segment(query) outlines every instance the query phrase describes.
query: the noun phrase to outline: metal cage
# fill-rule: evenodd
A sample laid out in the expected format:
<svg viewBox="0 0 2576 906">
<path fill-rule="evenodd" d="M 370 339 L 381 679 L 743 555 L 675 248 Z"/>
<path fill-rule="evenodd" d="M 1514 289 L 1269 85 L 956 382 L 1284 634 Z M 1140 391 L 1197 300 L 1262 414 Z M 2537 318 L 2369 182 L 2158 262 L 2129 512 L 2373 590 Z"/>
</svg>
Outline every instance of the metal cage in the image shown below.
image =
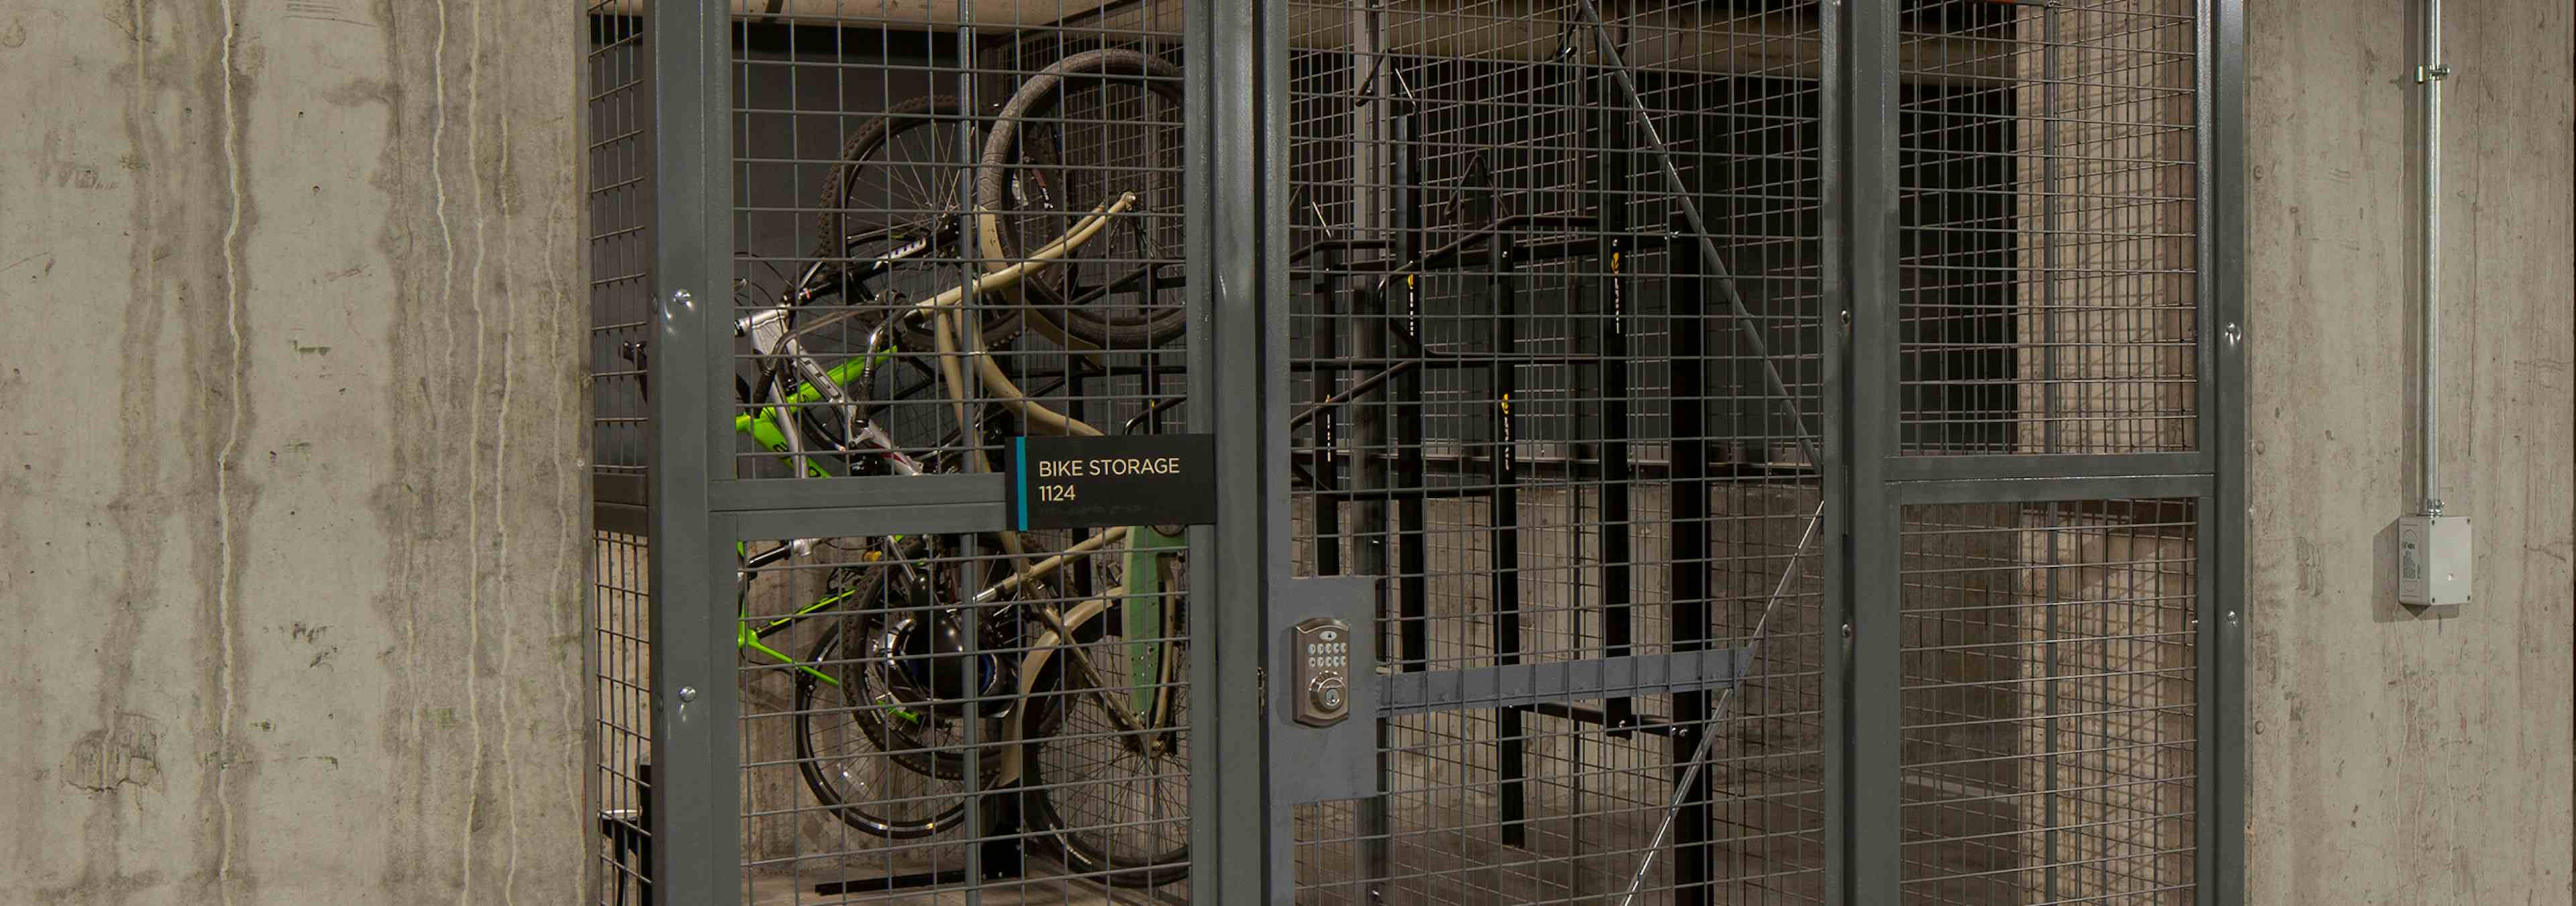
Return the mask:
<svg viewBox="0 0 2576 906">
<path fill-rule="evenodd" d="M 589 72 L 599 903 L 2241 903 L 2237 130 L 2239 10 L 2228 0 L 1911 0 L 1901 3 L 1591 0 L 736 0 L 595 0 Z M 1212 524 L 1030 528 L 1023 444 L 1049 438 L 1211 446 Z M 1349 648 L 1315 647 L 1299 626 L 1347 626 Z"/>
</svg>

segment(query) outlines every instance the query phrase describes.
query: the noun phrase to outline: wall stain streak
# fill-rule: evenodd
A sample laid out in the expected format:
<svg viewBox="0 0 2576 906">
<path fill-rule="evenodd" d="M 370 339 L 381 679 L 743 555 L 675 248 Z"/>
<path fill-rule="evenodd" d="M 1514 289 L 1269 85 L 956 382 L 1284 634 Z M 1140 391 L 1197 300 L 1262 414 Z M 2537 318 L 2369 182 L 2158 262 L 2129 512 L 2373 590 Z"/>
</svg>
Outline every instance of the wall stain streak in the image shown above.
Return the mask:
<svg viewBox="0 0 2576 906">
<path fill-rule="evenodd" d="M 105 508 L 118 548 L 115 579 L 105 585 L 91 716 L 108 733 L 129 714 L 144 611 L 161 595 L 162 525 L 172 514 L 161 473 L 157 400 L 161 391 L 153 373 L 143 369 L 124 369 L 118 374 L 116 454 L 118 489 Z M 171 293 L 158 269 L 160 193 L 153 174 L 145 173 L 128 182 L 128 296 L 119 312 L 116 342 L 125 350 L 159 351 Z M 39 899 L 69 901 L 76 897 L 105 896 L 117 900 L 164 883 L 165 876 L 152 870 L 131 876 L 123 862 L 125 827 L 121 812 L 127 798 L 143 798 L 149 789 L 110 789 L 90 800 L 80 824 L 79 869 L 66 885 L 38 890 Z M 151 111 L 158 65 L 146 36 L 151 27 L 142 2 L 135 0 L 122 77 L 130 91 L 119 124 L 130 154 L 148 158 L 168 156 Z"/>
<path fill-rule="evenodd" d="M 0 308 L 0 422 L 0 517 L 0 598 L 24 617 L 0 647 L 28 675 L 18 694 L 0 698 L 0 772 L 23 782 L 0 784 L 0 904 L 286 903 L 487 904 L 582 902 L 597 828 L 584 819 L 588 703 L 581 626 L 587 544 L 586 288 L 580 279 L 583 16 L 575 5 L 483 0 L 26 0 L 0 12 L 0 108 L 21 114 L 21 128 L 0 132 L 0 280 L 20 303 Z"/>
<path fill-rule="evenodd" d="M 237 890 L 233 864 L 236 842 L 235 814 L 238 803 L 228 793 L 235 758 L 241 757 L 232 719 L 243 710 L 241 686 L 247 672 L 236 651 L 242 627 L 236 599 L 240 587 L 245 541 L 239 524 L 256 502 L 258 488 L 236 474 L 243 439 L 252 416 L 247 390 L 250 367 L 243 350 L 250 334 L 246 314 L 248 280 L 241 263 L 253 217 L 242 148 L 248 125 L 248 78 L 234 62 L 241 45 L 240 17 L 228 0 L 218 6 L 222 27 L 217 84 L 220 121 L 215 124 L 225 173 L 227 221 L 221 238 L 221 290 L 224 300 L 226 407 L 221 443 L 213 456 L 216 522 L 211 628 L 205 635 L 215 641 L 214 685 L 218 690 L 215 743 L 220 753 L 211 789 L 217 813 L 214 832 L 217 851 L 214 879 L 218 901 L 230 906 Z M 247 878 L 239 880 L 241 892 L 247 894 L 256 887 Z"/>
</svg>

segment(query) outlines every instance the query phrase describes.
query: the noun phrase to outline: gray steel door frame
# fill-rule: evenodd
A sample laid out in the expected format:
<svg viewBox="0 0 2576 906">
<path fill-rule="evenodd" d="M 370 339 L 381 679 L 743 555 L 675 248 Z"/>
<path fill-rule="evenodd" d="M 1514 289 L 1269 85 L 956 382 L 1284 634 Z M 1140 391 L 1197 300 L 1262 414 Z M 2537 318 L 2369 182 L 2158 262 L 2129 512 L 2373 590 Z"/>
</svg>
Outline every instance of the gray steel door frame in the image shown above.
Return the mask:
<svg viewBox="0 0 2576 906">
<path fill-rule="evenodd" d="M 733 561 L 727 526 L 716 524 L 709 476 L 731 457 L 730 427 L 720 415 L 730 393 L 732 337 L 723 310 L 729 308 L 732 262 L 728 11 L 725 4 L 656 0 L 646 22 L 656 128 L 653 143 L 655 265 L 653 346 L 648 379 L 652 386 L 650 607 L 653 777 L 648 794 L 648 832 L 655 856 L 650 900 L 657 904 L 738 902 L 741 895 L 735 659 L 722 585 Z"/>
<path fill-rule="evenodd" d="M 649 789 L 656 903 L 720 906 L 743 899 L 735 619 L 730 592 L 737 539 L 860 536 L 899 532 L 975 532 L 1006 528 L 1002 476 L 986 474 L 910 478 L 732 479 L 736 439 L 729 412 L 734 361 L 730 292 L 733 257 L 731 26 L 729 4 L 707 0 L 651 0 L 647 15 L 657 130 L 653 137 L 656 247 L 652 422 L 651 601 L 654 785 Z M 1285 572 L 1285 407 L 1206 406 L 1190 408 L 1191 429 L 1219 436 L 1221 521 L 1189 532 L 1190 556 L 1202 566 L 1204 606 L 1191 617 L 1204 654 L 1193 659 L 1191 680 L 1211 706 L 1194 734 L 1194 887 L 1221 901 L 1256 901 L 1267 874 L 1257 790 L 1267 774 L 1260 721 L 1214 719 L 1212 715 L 1252 713 L 1258 704 L 1250 675 L 1263 643 L 1257 629 L 1267 589 Z M 1259 271 L 1262 249 L 1280 240 L 1251 228 L 1252 218 L 1215 216 L 1284 202 L 1248 195 L 1263 148 L 1261 140 L 1217 142 L 1215 135 L 1251 135 L 1206 124 L 1252 122 L 1258 80 L 1247 4 L 1191 2 L 1188 27 L 1193 45 L 1215 51 L 1187 57 L 1190 83 L 1219 89 L 1189 92 L 1186 237 L 1190 247 L 1190 395 L 1202 399 L 1275 399 L 1284 378 L 1284 319 L 1263 307 L 1285 284 Z M 979 836 L 980 810 L 969 810 L 968 836 Z M 966 875 L 979 877 L 970 848 Z"/>
<path fill-rule="evenodd" d="M 1840 344 L 1827 344 L 1827 397 L 1826 435 L 1840 462 L 1825 465 L 1830 545 L 1826 595 L 1842 609 L 1844 645 L 1827 647 L 1828 707 L 1840 714 L 1828 723 L 1828 903 L 1901 903 L 1900 620 L 1902 512 L 1908 505 L 2142 498 L 2190 499 L 2197 503 L 2197 599 L 2207 619 L 2194 619 L 2197 682 L 2194 849 L 2195 901 L 2204 906 L 2235 906 L 2244 902 L 2243 763 L 2243 523 L 2244 367 L 2242 222 L 2243 8 L 2241 0 L 2198 0 L 2194 81 L 2197 173 L 2197 449 L 2181 453 L 1901 456 L 1900 439 L 1898 179 L 1900 33 L 1895 4 L 1823 3 L 1826 20 L 1826 273 L 1828 305 L 1849 316 Z"/>
<path fill-rule="evenodd" d="M 1898 902 L 1897 587 L 1900 514 L 1906 504 L 2163 496 L 2199 500 L 2200 602 L 2220 619 L 2199 620 L 2196 879 L 2201 904 L 2243 902 L 2242 753 L 2243 394 L 2241 143 L 2243 41 L 2241 0 L 2201 0 L 2198 66 L 2200 312 L 2198 450 L 2186 454 L 1897 457 L 1897 15 L 1890 5 L 1826 3 L 1826 304 L 1850 315 L 1839 342 L 1826 344 L 1823 437 L 1827 599 L 1842 611 L 1845 644 L 1826 646 L 1828 901 L 1863 904 Z M 732 267 L 729 5 L 701 0 L 652 0 L 649 15 L 654 108 L 655 276 L 652 525 L 654 902 L 726 905 L 742 898 L 733 619 L 726 594 L 736 538 L 995 529 L 1002 521 L 1000 476 L 953 476 L 935 480 L 740 480 L 724 477 L 735 441 L 725 410 L 733 364 L 728 310 Z M 1291 902 L 1291 832 L 1276 810 L 1268 725 L 1258 691 L 1270 597 L 1288 578 L 1285 162 L 1287 58 L 1280 5 L 1199 0 L 1189 7 L 1191 135 L 1187 177 L 1192 395 L 1236 404 L 1192 408 L 1193 429 L 1219 435 L 1221 523 L 1191 532 L 1193 561 L 1207 564 L 1208 602 L 1192 617 L 1204 643 L 1191 675 L 1210 707 L 1193 733 L 1194 891 L 1214 902 Z"/>
<path fill-rule="evenodd" d="M 1220 523 L 1213 527 L 1213 605 L 1192 610 L 1216 616 L 1196 631 L 1214 633 L 1213 656 L 1194 660 L 1192 678 L 1202 700 L 1216 704 L 1196 732 L 1192 756 L 1193 898 L 1215 903 L 1289 902 L 1293 875 L 1286 810 L 1277 808 L 1269 789 L 1274 774 L 1268 721 L 1261 718 L 1267 623 L 1273 595 L 1290 577 L 1287 272 L 1271 262 L 1286 259 L 1286 54 L 1266 52 L 1279 46 L 1280 12 L 1276 4 L 1205 0 L 1189 4 L 1186 29 L 1195 52 L 1186 54 L 1189 122 L 1210 127 L 1193 134 L 1187 186 L 1192 299 L 1192 373 L 1221 405 L 1192 407 L 1193 417 L 1218 436 Z"/>
</svg>

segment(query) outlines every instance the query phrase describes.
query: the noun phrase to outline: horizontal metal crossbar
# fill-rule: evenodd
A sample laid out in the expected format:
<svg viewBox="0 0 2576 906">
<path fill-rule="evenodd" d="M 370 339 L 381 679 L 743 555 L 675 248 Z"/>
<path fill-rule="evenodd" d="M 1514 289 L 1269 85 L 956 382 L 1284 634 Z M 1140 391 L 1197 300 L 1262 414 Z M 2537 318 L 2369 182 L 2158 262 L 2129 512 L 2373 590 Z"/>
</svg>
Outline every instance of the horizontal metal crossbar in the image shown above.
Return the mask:
<svg viewBox="0 0 2576 906">
<path fill-rule="evenodd" d="M 1499 708 L 1669 692 L 1697 691 L 1734 685 L 1742 677 L 1749 655 L 1745 649 L 1729 648 L 1673 653 L 1506 665 L 1456 670 L 1398 673 L 1380 677 L 1379 716 L 1451 710 Z"/>
<path fill-rule="evenodd" d="M 2205 496 L 2214 490 L 2214 477 L 2207 475 L 2136 475 L 2119 476 L 1900 482 L 1889 484 L 1895 497 L 1905 504 L 2001 503 L 2107 499 L 2184 498 Z"/>
<path fill-rule="evenodd" d="M 2212 459 L 2204 452 L 2175 453 L 1969 455 L 1955 456 L 1898 456 L 1887 459 L 1887 475 L 1894 481 L 1945 480 L 2038 479 L 2208 474 L 2212 471 Z"/>
<path fill-rule="evenodd" d="M 847 477 L 821 480 L 782 478 L 722 480 L 710 482 L 711 509 L 718 511 L 750 511 L 895 507 L 1000 506 L 1006 499 L 1002 475 L 994 473 L 941 473 L 910 476 Z"/>
<path fill-rule="evenodd" d="M 647 536 L 651 535 L 650 512 L 647 507 L 629 504 L 598 502 L 592 506 L 594 530 L 632 536 Z"/>
<path fill-rule="evenodd" d="M 592 492 L 594 502 L 609 503 L 642 507 L 649 505 L 648 489 L 645 476 L 638 473 L 608 473 L 594 472 L 592 476 Z"/>
<path fill-rule="evenodd" d="M 867 507 L 744 511 L 718 514 L 730 517 L 739 537 L 749 539 L 842 538 L 910 534 L 948 534 L 1002 531 L 1008 524 L 1003 505 L 998 501 L 987 504 L 917 504 Z"/>
</svg>

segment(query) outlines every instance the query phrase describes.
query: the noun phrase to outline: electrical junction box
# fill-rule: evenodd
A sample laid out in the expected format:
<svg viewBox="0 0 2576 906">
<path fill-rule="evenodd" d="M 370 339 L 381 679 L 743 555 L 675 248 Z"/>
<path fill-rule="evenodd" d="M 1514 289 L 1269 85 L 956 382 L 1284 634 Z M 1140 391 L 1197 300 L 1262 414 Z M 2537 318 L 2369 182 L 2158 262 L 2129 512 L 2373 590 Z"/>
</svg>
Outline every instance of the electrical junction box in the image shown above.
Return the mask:
<svg viewBox="0 0 2576 906">
<path fill-rule="evenodd" d="M 2402 603 L 2415 606 L 2458 605 L 2470 602 L 2472 585 L 2472 526 L 2467 516 L 2402 516 L 2398 525 L 2398 597 Z"/>
</svg>

